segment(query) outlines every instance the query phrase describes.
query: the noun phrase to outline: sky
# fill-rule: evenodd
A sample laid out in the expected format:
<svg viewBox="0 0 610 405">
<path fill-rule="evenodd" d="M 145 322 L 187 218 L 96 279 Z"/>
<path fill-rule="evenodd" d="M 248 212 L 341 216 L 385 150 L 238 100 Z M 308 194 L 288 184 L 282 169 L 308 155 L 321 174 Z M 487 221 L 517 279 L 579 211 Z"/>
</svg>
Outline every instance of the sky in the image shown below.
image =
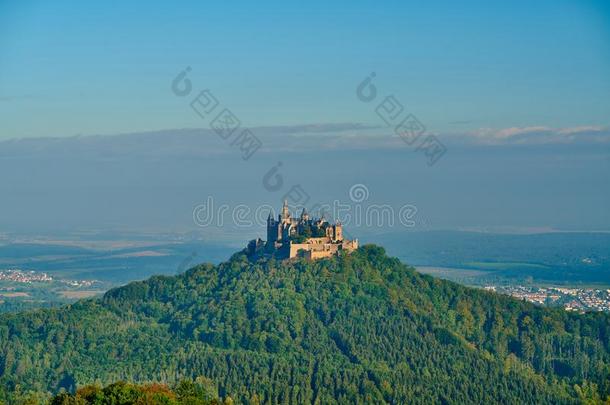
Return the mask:
<svg viewBox="0 0 610 405">
<path fill-rule="evenodd" d="M 356 86 L 373 71 L 380 95 L 393 95 L 432 132 L 442 134 L 500 132 L 512 128 L 607 128 L 610 124 L 610 4 L 606 1 L 537 1 L 491 2 L 487 1 L 441 2 L 310 1 L 306 2 L 109 2 L 0 0 L 0 139 L 123 133 L 203 126 L 187 105 L 170 91 L 173 78 L 188 66 L 194 89 L 209 89 L 249 127 L 337 123 L 380 124 L 372 106 L 357 99 Z"/>
<path fill-rule="evenodd" d="M 0 230 L 115 229 L 200 230 L 193 221 L 193 208 L 212 195 L 219 203 L 277 206 L 292 186 L 302 185 L 313 200 L 348 200 L 350 187 L 361 184 L 370 191 L 370 204 L 417 205 L 421 229 L 444 229 L 609 231 L 610 223 L 610 2 L 582 0 L 419 2 L 334 1 L 282 2 L 110 2 L 0 0 Z M 245 159 L 233 138 L 223 139 L 210 130 L 210 117 L 201 117 L 188 105 L 203 89 L 211 92 L 223 108 L 229 108 L 245 128 L 251 128 L 263 145 L 251 159 Z M 392 131 L 395 123 L 411 113 L 426 130 L 416 144 Z M 435 135 L 447 149 L 441 160 L 431 165 L 420 140 Z M 386 126 L 385 101 L 392 98 L 404 107 L 397 120 Z M 282 189 L 267 189 L 264 178 L 281 162 Z M 186 96 L 179 92 L 188 81 L 191 87 Z"/>
</svg>

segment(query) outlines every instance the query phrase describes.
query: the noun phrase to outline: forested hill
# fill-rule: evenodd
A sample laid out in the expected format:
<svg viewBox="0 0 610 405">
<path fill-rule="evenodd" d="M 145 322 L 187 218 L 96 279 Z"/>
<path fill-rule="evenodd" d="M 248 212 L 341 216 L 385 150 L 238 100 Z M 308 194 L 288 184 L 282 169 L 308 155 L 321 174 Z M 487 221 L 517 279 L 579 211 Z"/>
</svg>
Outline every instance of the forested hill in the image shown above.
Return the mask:
<svg viewBox="0 0 610 405">
<path fill-rule="evenodd" d="M 263 260 L 253 263 L 240 253 L 218 266 L 203 264 L 175 277 L 156 277 L 109 291 L 102 299 L 81 301 L 68 307 L 0 316 L 0 381 L 5 399 L 24 398 L 34 392 L 52 394 L 63 388 L 72 391 L 80 385 L 120 381 L 173 383 L 202 376 L 212 381 L 219 397 L 231 397 L 237 403 L 428 403 L 553 403 L 602 402 L 610 393 L 610 317 L 601 313 L 581 315 L 541 307 L 422 275 L 386 254 L 382 248 L 369 245 L 348 256 L 311 262 Z"/>
</svg>

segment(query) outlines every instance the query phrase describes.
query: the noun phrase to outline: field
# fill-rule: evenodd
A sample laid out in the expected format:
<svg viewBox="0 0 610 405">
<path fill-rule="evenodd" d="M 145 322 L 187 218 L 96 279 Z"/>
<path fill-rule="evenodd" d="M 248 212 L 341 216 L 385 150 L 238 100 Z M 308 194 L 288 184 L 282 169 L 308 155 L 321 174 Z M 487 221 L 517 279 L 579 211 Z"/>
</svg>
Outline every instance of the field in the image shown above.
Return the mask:
<svg viewBox="0 0 610 405">
<path fill-rule="evenodd" d="M 86 290 L 84 291 L 60 291 L 59 294 L 65 298 L 70 299 L 79 299 L 92 297 L 98 295 L 102 294 L 105 292 L 102 290 L 92 290 L 88 291 Z"/>
<path fill-rule="evenodd" d="M 1 293 L 0 291 L 0 296 L 6 298 L 30 297 L 30 294 L 29 294 L 25 292 L 7 292 Z"/>
<path fill-rule="evenodd" d="M 468 262 L 463 265 L 469 267 L 476 269 L 489 270 L 508 270 L 523 269 L 540 270 L 544 270 L 549 269 L 549 266 L 534 263 L 516 262 Z"/>
</svg>

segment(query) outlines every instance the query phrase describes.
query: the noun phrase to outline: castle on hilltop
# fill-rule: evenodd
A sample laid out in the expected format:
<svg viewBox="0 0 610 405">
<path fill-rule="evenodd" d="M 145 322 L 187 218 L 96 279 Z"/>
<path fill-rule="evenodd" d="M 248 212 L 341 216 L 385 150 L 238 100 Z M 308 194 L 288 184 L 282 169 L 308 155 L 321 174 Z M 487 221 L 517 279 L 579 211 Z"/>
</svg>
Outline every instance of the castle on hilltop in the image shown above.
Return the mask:
<svg viewBox="0 0 610 405">
<path fill-rule="evenodd" d="M 249 254 L 255 254 L 263 250 L 267 253 L 271 253 L 280 258 L 286 258 L 303 257 L 309 259 L 315 259 L 337 255 L 342 251 L 350 252 L 358 248 L 358 240 L 343 240 L 342 224 L 338 222 L 331 224 L 322 217 L 318 218 L 310 218 L 304 207 L 299 218 L 292 217 L 286 200 L 280 213 L 276 221 L 270 213 L 267 222 L 267 239 L 266 243 L 260 239 L 251 241 L 247 249 Z"/>
</svg>

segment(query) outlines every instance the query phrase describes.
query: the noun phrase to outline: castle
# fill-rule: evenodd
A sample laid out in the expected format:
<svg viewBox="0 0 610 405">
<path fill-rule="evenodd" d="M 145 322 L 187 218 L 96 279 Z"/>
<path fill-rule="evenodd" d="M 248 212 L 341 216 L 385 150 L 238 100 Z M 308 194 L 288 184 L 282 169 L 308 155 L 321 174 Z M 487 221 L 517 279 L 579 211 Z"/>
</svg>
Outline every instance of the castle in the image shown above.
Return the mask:
<svg viewBox="0 0 610 405">
<path fill-rule="evenodd" d="M 267 222 L 267 242 L 260 240 L 251 241 L 248 247 L 248 254 L 254 254 L 263 250 L 268 253 L 272 253 L 279 258 L 286 258 L 303 257 L 307 259 L 316 259 L 338 255 L 340 251 L 350 252 L 358 248 L 358 240 L 343 240 L 342 225 L 338 222 L 332 225 L 322 217 L 317 219 L 310 218 L 304 207 L 299 218 L 292 217 L 286 200 L 280 213 L 276 221 L 270 213 Z"/>
</svg>

